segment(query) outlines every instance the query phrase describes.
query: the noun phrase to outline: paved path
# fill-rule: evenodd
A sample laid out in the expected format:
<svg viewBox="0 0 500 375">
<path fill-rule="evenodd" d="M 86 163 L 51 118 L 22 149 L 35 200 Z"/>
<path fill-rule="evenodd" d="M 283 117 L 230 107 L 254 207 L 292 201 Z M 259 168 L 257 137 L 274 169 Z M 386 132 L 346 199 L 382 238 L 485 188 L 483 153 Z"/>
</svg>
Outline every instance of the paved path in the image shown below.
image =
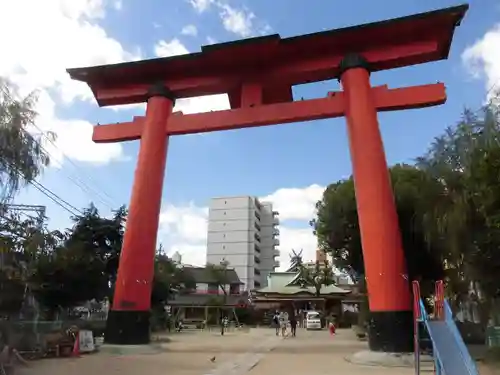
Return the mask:
<svg viewBox="0 0 500 375">
<path fill-rule="evenodd" d="M 350 354 L 367 349 L 366 343 L 358 341 L 351 330 L 339 330 L 335 337 L 330 337 L 326 331 L 308 332 L 304 330 L 298 330 L 298 336 L 283 338 L 275 336 L 273 329 L 255 329 L 247 333 L 241 332 L 231 332 L 222 337 L 216 332 L 185 332 L 171 336 L 173 341 L 164 345 L 165 351 L 157 354 L 117 355 L 102 353 L 93 354 L 74 359 L 54 359 L 35 362 L 28 369 L 21 369 L 15 375 L 143 375 L 314 375 L 414 375 L 414 368 L 389 368 L 353 365 L 345 360 Z M 494 374 L 481 371 L 484 375 Z M 422 375 L 433 373 L 425 371 Z M 215 362 L 210 361 L 215 355 Z"/>
</svg>

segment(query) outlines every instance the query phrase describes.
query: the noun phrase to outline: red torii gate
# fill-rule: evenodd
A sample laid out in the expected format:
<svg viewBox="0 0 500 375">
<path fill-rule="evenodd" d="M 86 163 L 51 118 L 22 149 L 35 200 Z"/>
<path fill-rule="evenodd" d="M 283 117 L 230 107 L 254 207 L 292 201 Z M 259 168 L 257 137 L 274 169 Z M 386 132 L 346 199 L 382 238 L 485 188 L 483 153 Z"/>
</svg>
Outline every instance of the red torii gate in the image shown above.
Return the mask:
<svg viewBox="0 0 500 375">
<path fill-rule="evenodd" d="M 161 198 L 169 136 L 175 135 L 251 127 L 345 116 L 347 121 L 371 315 L 370 346 L 372 350 L 396 352 L 412 351 L 412 308 L 409 284 L 396 213 L 376 111 L 411 109 L 443 104 L 446 100 L 445 87 L 442 83 L 389 90 L 388 86 L 371 87 L 369 77 L 372 72 L 446 59 L 454 32 L 468 9 L 467 5 L 453 7 L 396 19 L 284 39 L 274 35 L 202 47 L 202 52 L 180 56 L 85 68 L 68 69 L 71 78 L 86 82 L 92 90 L 99 105 L 104 106 L 147 102 L 146 116 L 134 117 L 133 122 L 95 126 L 93 137 L 94 142 L 118 142 L 141 139 L 141 142 L 112 308 L 108 316 L 106 342 L 117 344 L 137 344 L 149 342 L 149 320 L 150 300 Z M 231 110 L 186 115 L 171 112 L 176 98 L 228 93 Z M 292 85 L 339 78 L 344 90 L 340 92 L 330 92 L 326 98 L 298 101 L 293 100 Z"/>
</svg>

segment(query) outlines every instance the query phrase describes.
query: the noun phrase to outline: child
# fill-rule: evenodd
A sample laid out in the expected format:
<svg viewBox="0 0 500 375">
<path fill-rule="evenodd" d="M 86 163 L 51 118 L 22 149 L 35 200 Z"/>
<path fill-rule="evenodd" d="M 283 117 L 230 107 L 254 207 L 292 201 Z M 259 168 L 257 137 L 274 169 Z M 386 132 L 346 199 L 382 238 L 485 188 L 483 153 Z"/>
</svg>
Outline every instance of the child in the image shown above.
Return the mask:
<svg viewBox="0 0 500 375">
<path fill-rule="evenodd" d="M 335 325 L 333 321 L 330 321 L 329 326 L 329 331 L 331 336 L 335 335 L 336 328 Z"/>
<path fill-rule="evenodd" d="M 284 318 L 284 316 L 281 320 L 280 318 L 281 331 L 282 337 L 285 337 L 287 328 L 287 322 Z"/>
</svg>

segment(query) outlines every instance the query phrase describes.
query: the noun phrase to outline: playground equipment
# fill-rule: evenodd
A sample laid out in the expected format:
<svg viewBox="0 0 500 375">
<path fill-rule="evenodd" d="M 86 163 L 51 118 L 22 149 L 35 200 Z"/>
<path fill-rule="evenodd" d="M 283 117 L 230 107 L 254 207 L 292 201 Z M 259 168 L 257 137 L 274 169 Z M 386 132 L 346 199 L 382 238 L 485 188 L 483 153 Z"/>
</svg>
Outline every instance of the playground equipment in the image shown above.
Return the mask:
<svg viewBox="0 0 500 375">
<path fill-rule="evenodd" d="M 460 333 L 454 321 L 451 309 L 448 302 L 444 297 L 444 290 L 443 281 L 437 281 L 435 288 L 434 313 L 432 316 L 428 314 L 420 294 L 420 287 L 418 281 L 413 281 L 414 315 L 415 373 L 416 375 L 420 375 L 420 326 L 422 322 L 431 339 L 435 371 L 436 375 L 479 375 L 474 362 L 467 349 Z"/>
</svg>

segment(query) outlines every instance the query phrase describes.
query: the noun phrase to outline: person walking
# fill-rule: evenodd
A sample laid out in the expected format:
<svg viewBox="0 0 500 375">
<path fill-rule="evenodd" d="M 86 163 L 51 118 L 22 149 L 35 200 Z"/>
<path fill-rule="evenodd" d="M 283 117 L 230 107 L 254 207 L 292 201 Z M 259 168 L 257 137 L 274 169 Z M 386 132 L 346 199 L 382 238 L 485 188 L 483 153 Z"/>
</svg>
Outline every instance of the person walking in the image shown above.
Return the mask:
<svg viewBox="0 0 500 375">
<path fill-rule="evenodd" d="M 281 330 L 281 333 L 282 337 L 285 337 L 287 328 L 288 320 L 288 314 L 285 312 L 281 312 L 279 318 Z"/>
<path fill-rule="evenodd" d="M 298 323 L 295 315 L 293 315 L 290 321 L 290 322 L 292 337 L 294 337 L 296 336 L 296 332 L 297 324 Z"/>
<path fill-rule="evenodd" d="M 277 336 L 279 336 L 280 322 L 279 315 L 278 311 L 275 311 L 274 316 L 273 314 L 272 322 L 274 326 L 275 330 L 276 337 Z"/>
</svg>

